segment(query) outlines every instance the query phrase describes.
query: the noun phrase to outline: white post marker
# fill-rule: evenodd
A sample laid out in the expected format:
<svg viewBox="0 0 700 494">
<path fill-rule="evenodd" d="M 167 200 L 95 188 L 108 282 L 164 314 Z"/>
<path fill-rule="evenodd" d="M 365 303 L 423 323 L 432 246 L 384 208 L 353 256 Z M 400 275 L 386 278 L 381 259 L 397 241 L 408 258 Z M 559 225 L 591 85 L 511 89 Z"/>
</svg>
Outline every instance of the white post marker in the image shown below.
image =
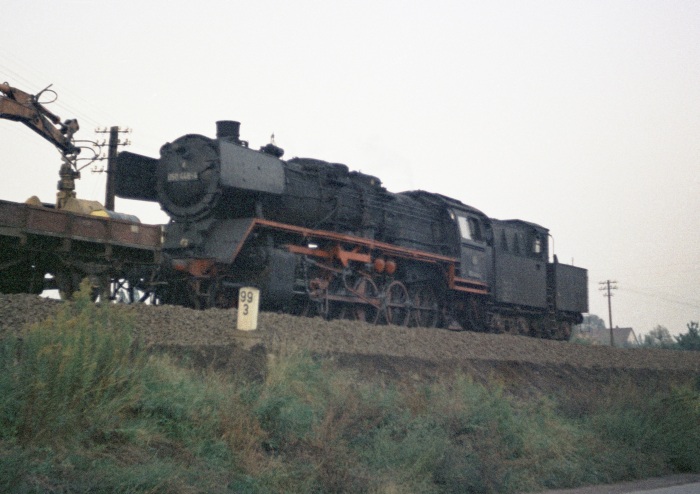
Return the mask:
<svg viewBox="0 0 700 494">
<path fill-rule="evenodd" d="M 260 293 L 259 289 L 251 287 L 242 287 L 239 291 L 237 322 L 237 329 L 247 331 L 256 330 L 257 328 L 258 316 Z"/>
</svg>

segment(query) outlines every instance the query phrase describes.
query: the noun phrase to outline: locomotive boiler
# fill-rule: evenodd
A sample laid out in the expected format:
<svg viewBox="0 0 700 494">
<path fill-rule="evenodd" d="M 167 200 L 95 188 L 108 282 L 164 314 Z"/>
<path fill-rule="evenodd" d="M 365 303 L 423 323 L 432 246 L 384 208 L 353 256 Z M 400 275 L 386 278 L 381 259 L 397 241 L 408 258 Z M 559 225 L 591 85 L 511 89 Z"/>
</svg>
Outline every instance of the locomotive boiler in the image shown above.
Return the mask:
<svg viewBox="0 0 700 494">
<path fill-rule="evenodd" d="M 346 165 L 305 158 L 282 160 L 283 150 L 272 143 L 253 151 L 240 137 L 238 121 L 218 121 L 216 139 L 190 133 L 162 146 L 159 159 L 123 152 L 118 157 L 115 192 L 121 197 L 159 202 L 172 221 L 164 229 L 163 254 L 168 260 L 162 271 L 168 282 L 160 295 L 164 302 L 200 307 L 227 307 L 235 304 L 238 287 L 253 284 L 262 289 L 262 308 L 403 325 L 442 326 L 458 329 L 501 331 L 562 339 L 587 310 L 587 275 L 584 269 L 549 261 L 548 229 L 522 220 L 493 220 L 482 212 L 455 199 L 424 191 L 389 193 L 377 177 L 350 170 Z"/>
</svg>

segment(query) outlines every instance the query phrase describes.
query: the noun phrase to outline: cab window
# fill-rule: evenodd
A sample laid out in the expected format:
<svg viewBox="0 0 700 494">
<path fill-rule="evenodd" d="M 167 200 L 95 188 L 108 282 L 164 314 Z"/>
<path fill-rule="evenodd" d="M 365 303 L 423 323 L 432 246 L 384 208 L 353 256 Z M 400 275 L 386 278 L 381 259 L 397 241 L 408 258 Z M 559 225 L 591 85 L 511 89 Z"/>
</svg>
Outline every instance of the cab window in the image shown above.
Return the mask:
<svg viewBox="0 0 700 494">
<path fill-rule="evenodd" d="M 476 218 L 470 217 L 458 216 L 458 222 L 462 239 L 474 241 L 480 241 L 483 239 L 481 231 L 481 227 L 479 222 Z"/>
<path fill-rule="evenodd" d="M 533 245 L 533 253 L 537 255 L 541 254 L 542 252 L 542 241 L 539 235 L 534 236 Z"/>
<path fill-rule="evenodd" d="M 471 240 L 471 235 L 466 217 L 460 216 L 458 216 L 458 220 L 461 236 L 464 240 L 465 239 Z"/>
</svg>

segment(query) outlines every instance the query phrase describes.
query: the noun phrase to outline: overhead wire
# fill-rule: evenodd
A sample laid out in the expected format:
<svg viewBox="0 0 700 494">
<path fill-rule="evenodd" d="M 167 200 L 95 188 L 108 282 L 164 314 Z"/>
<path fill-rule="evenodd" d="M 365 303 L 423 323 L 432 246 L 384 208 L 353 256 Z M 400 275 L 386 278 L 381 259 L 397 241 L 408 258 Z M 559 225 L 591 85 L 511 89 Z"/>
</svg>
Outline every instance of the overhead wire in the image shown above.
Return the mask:
<svg viewBox="0 0 700 494">
<path fill-rule="evenodd" d="M 0 54 L 0 80 L 10 75 L 10 84 L 26 91 L 36 93 L 53 81 L 55 90 L 60 98 L 51 104 L 60 110 L 59 117 L 77 118 L 81 126 L 80 136 L 85 138 L 90 130 L 95 131 L 99 128 L 103 131 L 115 124 L 128 128 L 128 123 L 92 100 L 86 99 L 84 95 L 77 93 L 72 89 L 76 85 L 57 80 L 28 66 L 22 61 L 5 52 Z M 148 129 L 138 129 L 139 142 L 143 145 L 161 144 L 165 138 L 160 136 Z M 102 141 L 96 137 L 95 142 Z"/>
<path fill-rule="evenodd" d="M 46 90 L 46 85 L 37 84 L 35 80 L 41 80 L 42 84 L 49 80 L 45 75 L 29 67 L 21 61 L 15 59 L 6 53 L 2 53 L 0 57 L 0 80 L 4 77 L 12 79 L 8 83 L 27 92 L 34 93 L 39 96 L 47 90 L 55 94 L 55 98 L 49 101 L 42 101 L 38 98 L 39 102 L 43 105 L 58 107 L 59 111 L 51 110 L 63 117 L 77 118 L 82 127 L 81 138 L 73 142 L 84 151 L 76 159 L 76 170 L 83 170 L 90 166 L 97 160 L 105 158 L 102 152 L 104 139 L 90 139 L 88 134 L 90 126 L 95 131 L 109 128 L 104 122 L 108 119 L 112 122 L 117 122 L 117 118 L 104 109 L 71 90 L 70 86 L 54 87 Z M 92 108 L 99 117 L 93 118 L 93 111 L 89 114 L 83 111 L 82 108 Z M 18 66 L 24 74 L 29 74 L 29 78 L 16 70 Z M 75 106 L 75 101 L 79 102 L 79 108 Z M 35 89 L 39 87 L 43 88 L 41 90 Z M 10 65 L 5 61 L 10 60 Z M 15 128 L 13 132 L 18 133 Z"/>
<path fill-rule="evenodd" d="M 26 65 L 23 61 L 18 60 L 7 53 L 0 53 L 0 75 L 4 72 L 12 75 L 13 80 L 7 82 L 16 87 L 20 87 L 23 91 L 36 93 L 50 84 L 57 86 L 53 91 L 59 93 L 58 101 L 50 102 L 60 109 L 66 116 L 77 117 L 79 121 L 84 122 L 95 128 L 104 126 L 104 119 L 110 119 L 116 122 L 116 118 L 104 109 L 87 100 L 82 96 L 72 91 L 71 86 L 61 81 L 56 81 L 51 77 Z M 90 106 L 100 118 L 96 119 L 81 109 Z M 9 67 L 8 63 L 20 68 L 25 75 Z M 78 101 L 81 105 L 77 108 L 71 101 Z M 15 81 L 21 81 L 22 87 Z"/>
<path fill-rule="evenodd" d="M 666 294 L 656 293 L 652 293 L 642 290 L 634 288 L 618 286 L 618 290 L 622 292 L 628 292 L 654 299 L 663 301 L 669 303 L 686 306 L 691 308 L 700 309 L 700 301 L 692 301 L 694 300 L 687 301 L 675 299 L 670 297 Z"/>
<path fill-rule="evenodd" d="M 113 121 L 117 120 L 103 109 L 98 107 L 81 96 L 76 94 L 68 87 L 57 88 L 49 78 L 18 60 L 14 59 L 6 53 L 0 53 L 0 80 L 28 93 L 35 95 L 38 102 L 63 119 L 72 118 L 77 118 L 83 129 L 82 137 L 88 132 L 90 127 L 94 129 L 105 128 L 103 115 L 107 115 Z M 82 150 L 76 160 L 76 167 L 78 171 L 85 169 L 102 157 L 102 147 L 97 139 L 83 138 L 74 140 L 74 144 Z M 2 121 L 3 133 L 7 129 L 18 137 L 29 146 L 33 146 L 34 142 L 27 132 L 20 130 L 19 126 Z M 92 183 L 92 197 L 97 196 L 99 186 L 103 189 L 106 178 L 100 177 L 95 180 L 81 181 L 87 185 Z M 92 107 L 101 117 L 94 118 L 89 114 L 74 106 L 74 101 L 79 101 L 81 107 Z M 42 98 L 48 93 L 53 93 L 53 98 L 48 99 Z"/>
<path fill-rule="evenodd" d="M 0 75 L 4 68 L 36 91 L 43 82 L 53 82 L 58 87 L 57 91 L 60 97 L 56 104 L 59 108 L 68 110 L 67 114 L 78 117 L 80 121 L 88 122 L 93 128 L 100 128 L 105 129 L 114 124 L 127 127 L 129 122 L 123 122 L 123 117 L 117 116 L 93 100 L 87 98 L 73 89 L 78 84 L 72 84 L 68 81 L 54 80 L 54 78 L 29 67 L 22 61 L 17 59 L 6 53 L 0 53 Z M 42 81 L 42 83 L 34 84 L 30 80 L 3 64 L 3 58 L 15 66 L 19 66 L 24 72 L 32 75 L 33 79 Z M 154 136 L 147 131 L 139 131 L 150 139 L 155 137 L 157 142 L 163 141 L 158 136 Z M 90 114 L 84 112 L 85 107 L 89 110 Z M 97 115 L 96 120 L 92 115 Z M 105 122 L 111 122 L 107 126 Z M 74 105 L 77 101 L 79 106 Z"/>
<path fill-rule="evenodd" d="M 615 270 L 615 277 L 620 280 L 625 280 L 633 285 L 641 285 L 646 288 L 659 290 L 676 288 L 680 284 L 685 284 L 692 283 L 700 274 L 700 264 L 696 262 L 677 262 L 649 265 L 640 265 L 627 267 L 623 266 L 617 266 Z"/>
<path fill-rule="evenodd" d="M 646 273 L 652 270 L 656 270 L 661 269 L 666 270 L 672 267 L 686 267 L 691 266 L 697 269 L 700 269 L 700 263 L 696 262 L 681 262 L 677 263 L 666 263 L 662 264 L 656 263 L 652 265 L 641 265 L 631 266 L 626 269 L 636 271 L 642 271 L 642 270 Z"/>
</svg>

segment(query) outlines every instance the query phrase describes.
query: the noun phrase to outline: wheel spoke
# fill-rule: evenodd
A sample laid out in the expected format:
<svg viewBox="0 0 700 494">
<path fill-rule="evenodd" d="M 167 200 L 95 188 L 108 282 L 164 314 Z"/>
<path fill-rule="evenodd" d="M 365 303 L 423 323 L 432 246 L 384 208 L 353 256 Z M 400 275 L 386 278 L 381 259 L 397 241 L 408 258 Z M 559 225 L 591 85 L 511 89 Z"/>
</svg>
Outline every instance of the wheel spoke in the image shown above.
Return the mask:
<svg viewBox="0 0 700 494">
<path fill-rule="evenodd" d="M 422 327 L 435 327 L 438 321 L 439 309 L 436 295 L 434 289 L 429 285 L 419 285 L 413 289 L 413 294 L 411 298 L 413 303 L 412 312 L 412 321 L 415 326 Z"/>
<path fill-rule="evenodd" d="M 407 290 L 404 284 L 398 281 L 393 281 L 387 288 L 385 294 L 385 302 L 384 313 L 387 323 L 399 326 L 406 326 L 409 322 L 411 311 L 410 309 L 411 305 Z"/>
<path fill-rule="evenodd" d="M 347 305 L 353 319 L 366 322 L 373 324 L 377 322 L 379 314 L 378 308 L 374 305 L 378 295 L 378 288 L 372 279 L 363 276 L 357 280 L 353 288 L 353 292 L 360 300 L 356 303 Z"/>
</svg>

